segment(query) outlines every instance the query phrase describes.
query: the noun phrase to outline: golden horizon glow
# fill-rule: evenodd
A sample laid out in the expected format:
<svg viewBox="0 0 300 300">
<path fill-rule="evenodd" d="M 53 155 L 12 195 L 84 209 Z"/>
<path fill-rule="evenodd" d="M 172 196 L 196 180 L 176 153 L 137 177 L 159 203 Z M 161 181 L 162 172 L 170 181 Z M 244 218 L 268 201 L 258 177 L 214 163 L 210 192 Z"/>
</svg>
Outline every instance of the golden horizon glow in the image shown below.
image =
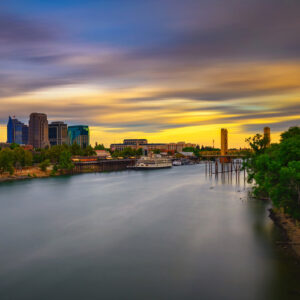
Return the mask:
<svg viewBox="0 0 300 300">
<path fill-rule="evenodd" d="M 214 139 L 215 146 L 220 147 L 220 128 L 226 127 L 229 132 L 229 147 L 237 148 L 246 146 L 245 139 L 258 132 L 263 133 L 263 126 L 271 126 L 272 142 L 279 142 L 280 132 L 288 128 L 289 124 L 299 125 L 300 113 L 298 106 L 300 99 L 300 88 L 298 84 L 300 76 L 300 63 L 278 62 L 272 64 L 268 63 L 254 64 L 239 64 L 223 65 L 218 68 L 209 67 L 202 70 L 202 76 L 196 69 L 189 78 L 191 82 L 183 81 L 179 92 L 167 82 L 155 85 L 141 85 L 137 87 L 125 87 L 121 89 L 104 87 L 94 84 L 76 84 L 57 87 L 40 89 L 35 91 L 1 99 L 3 109 L 6 115 L 14 115 L 21 120 L 27 123 L 26 118 L 19 117 L 19 113 L 26 116 L 35 111 L 47 113 L 49 122 L 59 120 L 72 124 L 85 124 L 91 127 L 91 144 L 103 143 L 108 147 L 111 143 L 120 142 L 126 138 L 146 138 L 151 142 L 173 142 L 184 141 L 204 145 L 212 145 Z M 226 101 L 217 98 L 213 100 L 205 99 L 205 95 L 202 100 L 194 99 L 194 93 L 230 95 Z M 1 142 L 6 142 L 6 132 L 5 123 L 0 126 L 0 138 Z M 196 79 L 200 81 L 202 87 L 195 91 L 195 87 L 187 87 Z M 289 122 L 284 128 L 278 128 L 278 124 Z"/>
</svg>

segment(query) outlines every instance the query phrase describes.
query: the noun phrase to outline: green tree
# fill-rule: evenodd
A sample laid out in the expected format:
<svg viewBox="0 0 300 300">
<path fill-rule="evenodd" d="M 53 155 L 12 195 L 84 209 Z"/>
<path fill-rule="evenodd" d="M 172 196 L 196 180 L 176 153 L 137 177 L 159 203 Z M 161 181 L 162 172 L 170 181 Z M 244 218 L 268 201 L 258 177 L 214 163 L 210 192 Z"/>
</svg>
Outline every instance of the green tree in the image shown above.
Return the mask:
<svg viewBox="0 0 300 300">
<path fill-rule="evenodd" d="M 281 134 L 281 140 L 279 144 L 273 144 L 269 147 L 266 147 L 266 141 L 262 136 L 258 135 L 248 140 L 253 151 L 252 151 L 247 160 L 245 166 L 247 168 L 248 176 L 248 181 L 253 183 L 254 185 L 253 191 L 255 196 L 271 199 L 275 207 L 283 208 L 285 212 L 289 214 L 296 219 L 300 219 L 300 131 L 299 127 L 293 127 Z"/>
<path fill-rule="evenodd" d="M 86 156 L 91 156 L 96 155 L 96 153 L 94 149 L 93 150 L 92 146 L 88 145 L 90 146 L 88 146 L 85 148 L 81 150 L 81 155 Z"/>
<path fill-rule="evenodd" d="M 268 144 L 269 143 L 268 138 L 264 137 L 260 134 L 257 134 L 253 137 L 251 137 L 247 139 L 246 140 L 256 155 L 264 153 L 267 148 Z"/>
<path fill-rule="evenodd" d="M 24 162 L 25 166 L 32 166 L 33 161 L 33 157 L 32 152 L 28 151 L 25 151 L 24 156 Z"/>
<path fill-rule="evenodd" d="M 97 144 L 96 146 L 95 144 L 94 150 L 105 150 L 105 148 L 103 144 Z"/>
<path fill-rule="evenodd" d="M 10 146 L 10 149 L 13 150 L 19 147 L 20 147 L 20 145 L 16 143 L 12 143 Z"/>
<path fill-rule="evenodd" d="M 13 150 L 14 160 L 14 166 L 17 168 L 23 168 L 23 167 L 32 165 L 32 153 L 29 151 L 22 149 L 24 148 L 18 147 Z"/>
<path fill-rule="evenodd" d="M 281 134 L 281 141 L 282 141 L 289 138 L 299 136 L 300 134 L 300 127 L 294 126 L 296 127 L 290 127 L 289 130 Z"/>
<path fill-rule="evenodd" d="M 81 146 L 76 143 L 73 143 L 71 146 L 71 153 L 73 156 L 82 155 L 82 151 L 80 147 Z"/>
<path fill-rule="evenodd" d="M 72 162 L 72 158 L 71 160 L 72 155 L 70 151 L 65 150 L 63 151 L 62 151 L 59 159 L 59 163 L 57 167 L 58 167 L 59 170 L 67 170 L 69 171 L 73 169 L 74 168 L 74 164 Z"/>
<path fill-rule="evenodd" d="M 200 150 L 199 146 L 197 147 L 187 147 L 183 148 L 183 152 L 193 152 L 196 157 L 200 157 Z"/>
<path fill-rule="evenodd" d="M 144 149 L 141 148 L 137 149 L 136 154 L 138 156 L 142 156 L 143 154 L 143 150 Z"/>
<path fill-rule="evenodd" d="M 65 149 L 65 146 L 58 145 L 54 145 L 56 146 L 53 146 L 49 149 L 46 152 L 46 156 L 53 164 L 58 163 L 61 152 Z"/>
<path fill-rule="evenodd" d="M 4 148 L 0 153 L 0 171 L 1 173 L 8 172 L 12 175 L 14 172 L 13 164 L 14 162 L 14 154 L 12 150 L 8 148 Z"/>
<path fill-rule="evenodd" d="M 45 160 L 39 164 L 40 169 L 45 172 L 50 165 L 50 161 L 51 160 L 47 159 Z"/>
</svg>

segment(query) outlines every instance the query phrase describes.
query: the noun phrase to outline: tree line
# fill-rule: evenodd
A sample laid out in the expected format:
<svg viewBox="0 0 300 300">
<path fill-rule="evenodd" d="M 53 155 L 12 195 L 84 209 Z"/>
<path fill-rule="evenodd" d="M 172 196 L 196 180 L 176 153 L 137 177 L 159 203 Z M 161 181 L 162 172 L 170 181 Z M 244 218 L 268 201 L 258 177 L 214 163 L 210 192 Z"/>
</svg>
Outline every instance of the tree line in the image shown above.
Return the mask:
<svg viewBox="0 0 300 300">
<path fill-rule="evenodd" d="M 71 171 L 74 167 L 72 160 L 72 156 L 91 156 L 96 155 L 95 150 L 107 150 L 111 153 L 112 157 L 122 157 L 126 158 L 140 156 L 144 153 L 142 149 L 133 149 L 128 147 L 121 151 L 111 151 L 105 148 L 103 144 L 97 144 L 93 149 L 92 145 L 82 149 L 78 144 L 74 143 L 73 145 L 65 145 L 67 144 L 53 146 L 49 148 L 41 149 L 35 149 L 34 151 L 26 150 L 17 144 L 11 144 L 9 148 L 0 149 L 0 173 L 8 172 L 12 174 L 17 170 L 34 165 L 39 166 L 41 170 L 46 171 L 49 165 L 53 164 L 53 173 L 60 171 Z"/>
<path fill-rule="evenodd" d="M 67 170 L 71 170 L 74 166 L 71 157 L 74 156 L 86 156 L 97 155 L 93 147 L 89 146 L 83 149 L 77 144 L 69 145 L 57 145 L 50 148 L 42 149 L 36 149 L 33 151 L 26 150 L 17 144 L 11 144 L 10 148 L 5 148 L 0 150 L 0 173 L 8 172 L 12 174 L 17 170 L 30 166 L 35 165 L 39 166 L 44 172 L 50 164 L 54 164 L 53 171 L 54 173 L 58 171 Z M 103 147 L 100 144 L 97 148 Z"/>
<path fill-rule="evenodd" d="M 275 207 L 282 210 L 294 218 L 300 220 L 300 127 L 291 127 L 289 130 L 282 133 L 280 142 L 269 146 L 268 138 L 258 134 L 251 138 L 247 139 L 250 146 L 253 150 L 247 159 L 245 164 L 248 174 L 248 179 L 249 183 L 254 183 L 253 192 L 256 197 L 270 199 Z"/>
</svg>

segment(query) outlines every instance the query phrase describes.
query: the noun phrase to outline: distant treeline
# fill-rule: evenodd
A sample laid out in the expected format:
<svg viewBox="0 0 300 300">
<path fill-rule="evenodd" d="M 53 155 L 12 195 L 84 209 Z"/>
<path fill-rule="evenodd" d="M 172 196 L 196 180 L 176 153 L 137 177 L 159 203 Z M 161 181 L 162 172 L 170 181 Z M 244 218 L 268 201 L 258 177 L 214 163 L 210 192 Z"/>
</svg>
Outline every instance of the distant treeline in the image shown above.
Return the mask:
<svg viewBox="0 0 300 300">
<path fill-rule="evenodd" d="M 16 170 L 26 167 L 34 165 L 39 165 L 41 169 L 45 171 L 50 164 L 54 164 L 53 171 L 54 173 L 58 171 L 67 170 L 71 170 L 74 166 L 71 159 L 72 156 L 90 156 L 96 154 L 95 150 L 104 149 L 103 145 L 98 145 L 93 149 L 90 145 L 82 150 L 78 144 L 68 145 L 59 145 L 44 149 L 36 149 L 33 151 L 26 150 L 21 147 L 17 144 L 13 144 L 8 148 L 1 149 L 0 154 L 0 173 L 8 172 L 12 175 Z"/>
<path fill-rule="evenodd" d="M 248 181 L 254 184 L 253 192 L 256 197 L 271 199 L 274 206 L 282 210 L 294 218 L 300 220 L 300 127 L 292 127 L 287 131 L 282 133 L 280 142 L 275 144 L 268 145 L 267 137 L 258 134 L 247 140 L 253 150 L 246 162 L 245 166 L 248 172 Z"/>
</svg>

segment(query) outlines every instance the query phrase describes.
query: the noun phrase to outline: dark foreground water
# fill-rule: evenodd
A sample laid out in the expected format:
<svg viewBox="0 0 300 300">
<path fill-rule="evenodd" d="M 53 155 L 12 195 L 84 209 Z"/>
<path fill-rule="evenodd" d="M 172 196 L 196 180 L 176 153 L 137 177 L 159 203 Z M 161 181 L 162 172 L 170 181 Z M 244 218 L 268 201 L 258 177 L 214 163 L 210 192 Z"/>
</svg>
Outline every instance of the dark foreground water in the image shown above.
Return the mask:
<svg viewBox="0 0 300 300">
<path fill-rule="evenodd" d="M 70 177 L 52 178 L 0 184 L 0 299 L 60 300 L 111 299 L 171 299 L 231 299 L 263 299 L 300 299 L 300 268 L 293 259 L 274 244 L 280 234 L 268 217 L 266 203 L 248 199 L 242 176 L 237 183 L 235 177 L 206 178 L 203 165 L 176 167 L 166 170 L 138 172 L 132 171 L 81 175 Z"/>
</svg>

